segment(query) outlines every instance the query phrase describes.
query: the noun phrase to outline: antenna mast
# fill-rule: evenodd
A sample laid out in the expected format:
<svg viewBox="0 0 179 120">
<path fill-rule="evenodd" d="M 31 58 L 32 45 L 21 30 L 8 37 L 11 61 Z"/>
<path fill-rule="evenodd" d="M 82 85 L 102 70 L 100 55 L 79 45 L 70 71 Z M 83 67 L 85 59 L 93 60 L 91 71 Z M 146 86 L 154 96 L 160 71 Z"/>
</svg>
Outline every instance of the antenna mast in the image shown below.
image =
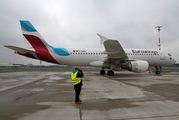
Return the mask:
<svg viewBox="0 0 179 120">
<path fill-rule="evenodd" d="M 159 46 L 158 44 L 159 47 L 159 50 L 161 50 L 161 46 L 160 39 L 160 31 L 163 26 L 157 26 L 154 28 L 158 28 L 158 33 L 159 39 L 158 37 L 159 42 Z"/>
</svg>

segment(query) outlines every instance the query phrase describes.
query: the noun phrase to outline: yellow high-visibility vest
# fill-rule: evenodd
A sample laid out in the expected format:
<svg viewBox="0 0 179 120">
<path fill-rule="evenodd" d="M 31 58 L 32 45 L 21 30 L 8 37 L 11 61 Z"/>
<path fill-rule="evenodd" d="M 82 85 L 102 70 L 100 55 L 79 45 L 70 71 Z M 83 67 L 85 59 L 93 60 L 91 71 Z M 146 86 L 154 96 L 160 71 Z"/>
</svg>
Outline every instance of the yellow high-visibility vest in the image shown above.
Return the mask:
<svg viewBox="0 0 179 120">
<path fill-rule="evenodd" d="M 74 72 L 76 73 L 72 72 L 71 77 L 73 85 L 76 85 L 80 83 L 82 79 L 83 78 L 76 78 L 78 71 Z"/>
</svg>

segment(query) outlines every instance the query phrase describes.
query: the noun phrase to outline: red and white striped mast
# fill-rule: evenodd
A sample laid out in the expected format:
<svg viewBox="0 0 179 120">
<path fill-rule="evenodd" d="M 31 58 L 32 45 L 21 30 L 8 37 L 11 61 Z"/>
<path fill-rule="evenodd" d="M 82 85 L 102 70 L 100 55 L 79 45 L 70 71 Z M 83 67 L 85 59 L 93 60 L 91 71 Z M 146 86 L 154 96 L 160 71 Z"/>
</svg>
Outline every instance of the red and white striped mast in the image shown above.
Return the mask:
<svg viewBox="0 0 179 120">
<path fill-rule="evenodd" d="M 159 46 L 158 44 L 159 47 L 159 50 L 161 50 L 161 46 L 160 39 L 160 33 L 161 27 L 164 27 L 162 26 L 157 26 L 154 28 L 158 28 L 158 33 L 159 39 L 158 37 L 159 42 Z"/>
</svg>

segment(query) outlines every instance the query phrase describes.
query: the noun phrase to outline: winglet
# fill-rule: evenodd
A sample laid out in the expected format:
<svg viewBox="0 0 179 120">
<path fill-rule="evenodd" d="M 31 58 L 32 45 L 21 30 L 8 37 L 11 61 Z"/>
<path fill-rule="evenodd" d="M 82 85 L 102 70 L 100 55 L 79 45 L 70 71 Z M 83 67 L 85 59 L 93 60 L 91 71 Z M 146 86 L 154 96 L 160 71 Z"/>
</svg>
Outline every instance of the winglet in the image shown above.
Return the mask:
<svg viewBox="0 0 179 120">
<path fill-rule="evenodd" d="M 97 34 L 101 39 L 101 44 L 103 44 L 106 40 L 110 40 L 109 39 L 99 34 Z"/>
</svg>

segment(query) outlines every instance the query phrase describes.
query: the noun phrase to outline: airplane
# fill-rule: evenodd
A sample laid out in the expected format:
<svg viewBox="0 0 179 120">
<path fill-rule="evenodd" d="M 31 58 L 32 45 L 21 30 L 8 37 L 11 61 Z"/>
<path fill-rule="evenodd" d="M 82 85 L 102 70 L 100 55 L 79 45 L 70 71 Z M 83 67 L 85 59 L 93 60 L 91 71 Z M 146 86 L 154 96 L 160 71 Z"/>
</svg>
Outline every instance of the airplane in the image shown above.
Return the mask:
<svg viewBox="0 0 179 120">
<path fill-rule="evenodd" d="M 102 69 L 99 74 L 105 75 L 106 74 L 105 69 L 109 69 L 107 73 L 107 75 L 112 76 L 114 76 L 114 71 L 124 70 L 125 69 L 130 71 L 139 73 L 148 71 L 150 65 L 156 68 L 156 74 L 160 74 L 161 68 L 162 66 L 171 65 L 176 63 L 176 59 L 169 53 L 161 50 L 151 49 L 124 49 L 121 45 L 117 40 L 109 39 L 99 34 L 96 34 L 100 37 L 101 41 L 101 42 L 104 46 L 104 48 L 80 48 L 82 47 L 74 48 L 57 48 L 49 45 L 34 27 L 29 21 L 25 20 L 20 20 L 20 21 L 23 37 L 29 47 L 27 48 L 23 48 L 15 46 L 9 45 L 3 46 L 15 51 L 15 53 L 20 55 L 34 59 L 40 60 L 48 62 L 62 65 L 77 66 L 90 66 L 101 67 Z"/>
</svg>

